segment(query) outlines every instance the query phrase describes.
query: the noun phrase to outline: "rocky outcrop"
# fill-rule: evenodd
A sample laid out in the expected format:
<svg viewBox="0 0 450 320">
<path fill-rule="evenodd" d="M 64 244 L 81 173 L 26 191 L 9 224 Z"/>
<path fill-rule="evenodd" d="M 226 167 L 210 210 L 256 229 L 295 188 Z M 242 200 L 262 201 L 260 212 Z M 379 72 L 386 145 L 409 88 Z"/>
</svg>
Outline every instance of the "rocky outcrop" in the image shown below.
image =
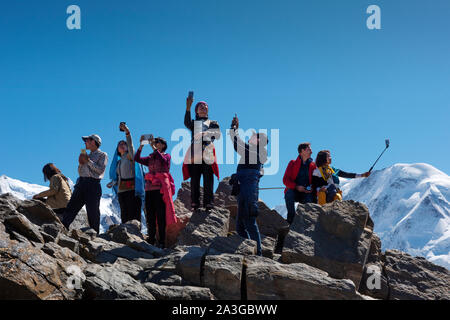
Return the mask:
<svg viewBox="0 0 450 320">
<path fill-rule="evenodd" d="M 248 300 L 309 300 L 313 299 L 326 300 L 359 300 L 364 298 L 356 291 L 354 283 L 347 279 L 341 280 L 331 278 L 326 272 L 302 263 L 284 264 L 279 263 L 267 258 L 254 256 L 245 257 L 246 271 L 246 292 Z"/>
<path fill-rule="evenodd" d="M 366 227 L 369 216 L 368 210 L 365 205 L 351 201 L 337 201 L 323 206 L 313 204 L 299 205 L 293 222 L 285 239 L 282 254 L 282 262 L 287 263 L 304 263 L 325 271 L 332 277 L 340 279 L 351 279 L 358 289 L 360 283 L 371 245 L 372 229 Z"/>
<path fill-rule="evenodd" d="M 387 250 L 384 255 L 384 270 L 390 287 L 389 299 L 402 300 L 450 300 L 450 273 L 448 269 L 434 264 L 421 257 L 413 257 L 403 252 L 396 250 Z"/>
<path fill-rule="evenodd" d="M 178 245 L 198 245 L 206 247 L 211 243 L 216 236 L 227 236 L 229 225 L 229 216 L 230 214 L 228 210 L 220 207 L 217 207 L 208 211 L 201 209 L 196 210 L 192 215 L 189 222 L 181 232 L 178 238 Z"/>
<path fill-rule="evenodd" d="M 0 299 L 43 299 L 52 300 L 97 299 L 182 300 L 243 299 L 255 300 L 270 299 L 405 299 L 449 299 L 449 271 L 420 258 L 415 258 L 398 251 L 382 252 L 380 239 L 372 232 L 373 226 L 365 206 L 347 201 L 321 207 L 313 205 L 304 206 L 298 211 L 293 224 L 288 229 L 282 220 L 261 202 L 263 219 L 261 221 L 263 257 L 255 256 L 256 242 L 239 236 L 230 230 L 232 200 L 226 185 L 220 185 L 216 194 L 220 206 L 208 212 L 202 210 L 192 213 L 177 198 L 177 215 L 186 218 L 173 229 L 171 248 L 163 250 L 149 244 L 141 233 L 139 222 L 135 221 L 120 225 L 112 225 L 108 231 L 100 235 L 88 228 L 66 230 L 52 210 L 38 200 L 21 201 L 9 195 L 0 195 Z M 275 246 L 282 248 L 282 255 L 275 253 Z M 186 196 L 186 190 L 180 190 L 181 198 Z"/>
</svg>

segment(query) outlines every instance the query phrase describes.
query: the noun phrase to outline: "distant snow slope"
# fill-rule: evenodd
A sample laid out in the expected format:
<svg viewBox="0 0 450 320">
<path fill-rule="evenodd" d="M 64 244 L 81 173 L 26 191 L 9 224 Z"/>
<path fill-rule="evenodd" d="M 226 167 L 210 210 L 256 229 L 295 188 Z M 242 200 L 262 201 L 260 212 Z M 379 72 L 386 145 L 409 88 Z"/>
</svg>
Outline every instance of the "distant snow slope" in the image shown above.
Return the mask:
<svg viewBox="0 0 450 320">
<path fill-rule="evenodd" d="M 375 232 L 381 237 L 383 249 L 398 249 L 416 256 L 420 255 L 437 264 L 450 268 L 450 176 L 427 164 L 397 164 L 385 169 L 373 172 L 369 178 L 349 179 L 341 179 L 341 188 L 343 192 L 344 199 L 351 199 L 365 203 L 368 207 L 375 224 Z M 286 217 L 286 208 L 283 204 L 274 208 Z"/>
<path fill-rule="evenodd" d="M 35 184 L 28 183 L 2 175 L 0 178 L 0 194 L 9 193 L 20 199 L 31 199 L 36 194 L 48 189 L 48 187 Z M 110 225 L 120 223 L 120 207 L 116 198 L 114 198 L 112 194 L 103 194 L 101 200 L 100 206 L 101 218 L 100 232 L 102 233 L 108 230 Z M 145 234 L 146 232 L 146 228 L 145 219 L 143 215 L 142 220 L 142 229 Z M 73 182 L 69 180 L 69 184 L 73 190 Z"/>
</svg>

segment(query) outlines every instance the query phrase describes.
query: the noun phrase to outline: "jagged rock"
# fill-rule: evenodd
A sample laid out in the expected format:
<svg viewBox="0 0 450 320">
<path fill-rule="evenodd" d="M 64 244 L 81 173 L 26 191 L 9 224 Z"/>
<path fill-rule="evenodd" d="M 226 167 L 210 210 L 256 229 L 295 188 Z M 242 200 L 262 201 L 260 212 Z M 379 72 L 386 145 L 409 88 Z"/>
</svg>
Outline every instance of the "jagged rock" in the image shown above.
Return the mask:
<svg viewBox="0 0 450 320">
<path fill-rule="evenodd" d="M 63 234 L 60 234 L 57 239 L 56 242 L 59 246 L 67 248 L 78 254 L 79 252 L 79 242 L 70 237 L 67 236 Z"/>
<path fill-rule="evenodd" d="M 367 260 L 367 263 L 379 263 L 382 261 L 383 257 L 381 250 L 381 241 L 377 234 L 376 233 L 372 233 L 372 237 L 371 242 L 369 253 Z"/>
<path fill-rule="evenodd" d="M 136 260 L 140 258 L 145 259 L 153 259 L 153 256 L 145 252 L 135 250 L 125 245 L 118 243 L 110 241 L 98 237 L 93 240 L 88 242 L 88 244 L 81 246 L 80 251 L 80 255 L 84 258 L 93 262 L 98 263 L 114 263 L 118 257 L 121 257 L 130 260 Z"/>
<path fill-rule="evenodd" d="M 217 255 L 206 256 L 204 266 L 202 282 L 203 286 L 210 288 L 214 295 L 220 299 L 235 300 L 241 299 L 241 281 L 243 265 L 243 256 L 239 255 L 225 254 Z"/>
<path fill-rule="evenodd" d="M 375 262 L 368 262 L 365 266 L 362 279 L 360 284 L 359 291 L 360 293 L 377 299 L 381 299 L 385 300 L 389 298 L 389 287 L 387 279 L 384 273 L 383 266 L 381 263 Z"/>
<path fill-rule="evenodd" d="M 268 236 L 261 236 L 261 240 L 262 256 L 273 259 L 272 258 L 274 257 L 274 252 L 276 244 L 276 239 L 273 238 Z"/>
<path fill-rule="evenodd" d="M 232 254 L 251 255 L 256 254 L 257 246 L 256 241 L 243 238 L 234 233 L 226 237 L 218 237 L 214 238 L 208 249 L 208 254 L 211 255 L 216 254 L 214 255 L 226 253 Z"/>
<path fill-rule="evenodd" d="M 387 250 L 385 253 L 385 262 L 384 266 L 390 289 L 390 294 L 389 299 L 412 300 L 450 300 L 450 272 L 445 268 L 434 264 L 421 257 L 413 257 L 403 252 L 396 250 Z"/>
<path fill-rule="evenodd" d="M 289 226 L 285 219 L 275 210 L 271 210 L 264 202 L 258 200 L 258 214 L 257 221 L 260 232 L 262 235 L 269 236 L 274 238 L 278 237 L 278 235 L 287 233 Z"/>
<path fill-rule="evenodd" d="M 214 300 L 214 297 L 209 288 L 205 288 L 189 286 L 169 286 L 159 285 L 149 282 L 143 284 L 149 292 L 158 300 Z"/>
<path fill-rule="evenodd" d="M 106 299 L 133 300 L 153 300 L 155 299 L 142 284 L 137 281 L 127 274 L 119 271 L 110 265 L 100 266 L 102 265 L 89 265 L 84 271 L 86 278 L 83 285 L 85 290 L 82 298 L 89 299 L 102 300 Z"/>
<path fill-rule="evenodd" d="M 151 245 L 147 242 L 143 240 L 136 240 L 128 239 L 126 243 L 125 244 L 131 248 L 136 250 L 139 251 L 147 253 L 153 256 L 154 257 L 160 257 L 164 255 L 165 251 L 155 246 Z"/>
<path fill-rule="evenodd" d="M 179 259 L 176 260 L 175 265 L 175 272 L 191 284 L 197 286 L 201 285 L 201 274 L 202 262 L 207 251 L 203 248 L 198 246 L 190 246 L 188 247 L 178 247 L 178 250 L 181 250 L 181 254 L 179 254 Z"/>
<path fill-rule="evenodd" d="M 168 271 L 150 270 L 143 273 L 142 282 L 149 282 L 154 283 L 160 285 L 170 285 L 180 286 L 185 284 L 185 281 L 178 275 L 174 273 Z"/>
<path fill-rule="evenodd" d="M 136 280 L 140 281 L 142 280 L 144 275 L 143 268 L 134 262 L 132 262 L 126 259 L 118 257 L 116 260 L 111 266 L 121 272 L 125 273 L 129 275 Z"/>
<path fill-rule="evenodd" d="M 36 242 L 45 243 L 44 239 L 39 230 L 39 228 L 30 222 L 25 215 L 20 213 L 16 212 L 14 214 L 6 217 L 4 221 L 5 225 L 10 229 L 15 231 L 24 236 L 28 239 Z"/>
<path fill-rule="evenodd" d="M 108 237 L 109 235 L 109 239 L 105 239 L 119 243 L 125 244 L 129 241 L 140 241 L 145 239 L 140 231 L 140 225 L 139 221 L 135 220 L 134 221 L 128 222 L 124 224 L 110 226 L 109 230 L 107 231 L 105 236 Z"/>
<path fill-rule="evenodd" d="M 45 224 L 41 226 L 41 229 L 46 233 L 53 237 L 54 239 L 58 239 L 57 238 L 60 233 L 65 233 L 65 230 L 63 226 L 58 224 Z"/>
<path fill-rule="evenodd" d="M 347 279 L 340 280 L 329 277 L 327 273 L 323 271 L 301 263 L 296 263 L 287 265 L 278 263 L 268 258 L 255 256 L 249 256 L 245 258 L 246 272 L 246 292 L 248 300 L 277 300 L 281 299 L 296 300 L 309 300 L 313 299 L 326 300 L 335 300 L 339 299 L 352 300 L 360 300 L 364 298 L 358 293 L 357 293 L 353 282 Z"/>
<path fill-rule="evenodd" d="M 67 285 L 70 274 L 66 268 L 70 265 L 74 265 L 79 268 L 83 267 L 82 261 L 74 259 L 68 260 L 63 260 L 63 255 L 64 249 L 55 248 L 55 258 L 28 244 L 10 240 L 6 232 L 0 232 L 0 299 L 34 299 L 57 300 L 76 299 L 79 295 L 79 291 L 69 289 Z M 66 252 L 64 253 L 69 257 L 74 257 Z"/>
<path fill-rule="evenodd" d="M 352 201 L 336 201 L 324 206 L 313 204 L 299 205 L 293 222 L 290 226 L 290 230 L 284 241 L 284 245 L 282 253 L 282 262 L 287 263 L 304 263 L 327 272 L 332 277 L 340 279 L 349 279 L 353 281 L 358 289 L 371 244 L 372 231 L 365 228 L 369 215 L 367 207 L 363 204 Z"/>
<path fill-rule="evenodd" d="M 216 236 L 226 236 L 228 232 L 229 222 L 229 211 L 219 207 L 220 208 L 215 208 L 208 211 L 201 209 L 196 210 L 192 215 L 189 222 L 181 232 L 178 238 L 178 245 L 198 245 L 206 247 L 209 245 Z"/>
</svg>

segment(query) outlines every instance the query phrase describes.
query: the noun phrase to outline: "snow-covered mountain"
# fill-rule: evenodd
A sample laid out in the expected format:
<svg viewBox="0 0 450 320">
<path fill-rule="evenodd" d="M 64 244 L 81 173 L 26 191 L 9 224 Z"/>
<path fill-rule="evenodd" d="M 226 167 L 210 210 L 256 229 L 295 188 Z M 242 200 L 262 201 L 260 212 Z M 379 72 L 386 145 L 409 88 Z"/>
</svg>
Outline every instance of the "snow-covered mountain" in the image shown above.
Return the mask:
<svg viewBox="0 0 450 320">
<path fill-rule="evenodd" d="M 341 188 L 343 192 L 344 199 L 351 199 L 365 203 L 368 207 L 375 224 L 375 232 L 381 237 L 383 249 L 398 249 L 409 253 L 415 256 L 422 256 L 435 263 L 450 268 L 450 176 L 427 164 L 418 164 L 397 164 L 385 169 L 373 172 L 368 179 L 341 179 Z M 286 209 L 283 203 L 274 209 L 286 217 Z"/>
<path fill-rule="evenodd" d="M 31 199 L 36 194 L 48 189 L 48 187 L 35 184 L 28 183 L 2 175 L 0 178 L 0 194 L 9 193 L 20 199 Z M 100 233 L 107 231 L 110 225 L 120 223 L 120 208 L 117 199 L 111 194 L 103 194 L 100 205 L 101 218 Z M 73 182 L 69 180 L 69 184 L 73 190 Z M 143 223 L 143 229 L 146 233 L 145 223 Z"/>
</svg>

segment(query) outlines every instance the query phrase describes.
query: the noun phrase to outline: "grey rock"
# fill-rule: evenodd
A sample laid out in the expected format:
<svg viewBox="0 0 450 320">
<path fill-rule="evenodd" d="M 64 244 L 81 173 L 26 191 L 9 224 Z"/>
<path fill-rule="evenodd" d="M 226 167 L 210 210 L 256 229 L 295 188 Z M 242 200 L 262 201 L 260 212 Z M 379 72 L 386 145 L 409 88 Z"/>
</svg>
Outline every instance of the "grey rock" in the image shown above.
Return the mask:
<svg viewBox="0 0 450 320">
<path fill-rule="evenodd" d="M 181 232 L 178 238 L 178 245 L 199 245 L 205 247 L 209 245 L 216 236 L 226 236 L 228 232 L 229 222 L 229 211 L 219 207 L 207 211 L 203 209 L 196 210 L 192 215 L 189 222 Z"/>
<path fill-rule="evenodd" d="M 180 247 L 177 249 L 181 249 L 180 258 L 176 260 L 175 266 L 175 272 L 191 284 L 197 286 L 201 285 L 201 271 L 202 265 L 206 252 L 204 248 L 197 246 L 192 246 L 188 247 Z"/>
<path fill-rule="evenodd" d="M 203 286 L 210 288 L 214 295 L 215 296 L 220 299 L 233 300 L 241 300 L 241 287 L 243 264 L 244 257 L 240 255 L 223 254 L 221 255 L 216 255 L 206 256 L 204 266 L 202 281 Z"/>
<path fill-rule="evenodd" d="M 372 231 L 365 227 L 369 214 L 367 207 L 363 204 L 352 201 L 337 201 L 323 206 L 313 204 L 299 205 L 293 222 L 290 226 L 290 230 L 284 241 L 284 245 L 282 253 L 282 262 L 287 263 L 304 263 L 327 272 L 331 276 L 335 278 L 352 280 L 358 289 L 368 256 L 372 237 Z"/>
<path fill-rule="evenodd" d="M 148 282 L 144 284 L 144 285 L 149 292 L 158 300 L 214 300 L 214 297 L 209 288 L 196 287 L 190 286 L 170 286 L 158 285 L 154 283 Z"/>
<path fill-rule="evenodd" d="M 56 242 L 59 246 L 67 248 L 78 254 L 79 254 L 79 242 L 76 240 L 63 234 L 59 234 L 58 238 L 57 238 Z"/>
<path fill-rule="evenodd" d="M 353 282 L 347 279 L 332 279 L 326 272 L 301 263 L 295 263 L 287 265 L 275 262 L 269 258 L 254 256 L 249 256 L 245 258 L 246 272 L 246 292 L 248 300 L 277 300 L 281 299 L 294 300 L 309 300 L 313 299 L 324 300 L 360 300 L 364 299 L 356 290 Z"/>
<path fill-rule="evenodd" d="M 89 265 L 84 272 L 86 279 L 84 282 L 83 286 L 85 290 L 83 296 L 85 299 L 106 300 L 154 300 L 154 298 L 142 284 L 134 279 L 126 273 L 121 272 L 109 265 L 102 266 L 100 265 Z"/>
<path fill-rule="evenodd" d="M 7 227 L 15 231 L 24 236 L 28 239 L 32 241 L 40 242 L 41 243 L 45 243 L 43 238 L 38 227 L 30 222 L 25 215 L 20 213 L 16 212 L 14 214 L 9 216 L 5 218 L 4 222 Z"/>
<path fill-rule="evenodd" d="M 214 238 L 208 249 L 208 255 L 227 253 L 232 254 L 251 255 L 256 254 L 257 246 L 256 241 L 251 240 L 243 238 L 236 234 L 232 234 L 226 237 L 218 237 Z"/>
<path fill-rule="evenodd" d="M 434 264 L 421 257 L 415 257 L 397 250 L 387 250 L 385 253 L 385 259 L 384 268 L 390 289 L 390 294 L 389 299 L 397 300 L 450 300 L 450 272 L 445 268 Z"/>
</svg>

